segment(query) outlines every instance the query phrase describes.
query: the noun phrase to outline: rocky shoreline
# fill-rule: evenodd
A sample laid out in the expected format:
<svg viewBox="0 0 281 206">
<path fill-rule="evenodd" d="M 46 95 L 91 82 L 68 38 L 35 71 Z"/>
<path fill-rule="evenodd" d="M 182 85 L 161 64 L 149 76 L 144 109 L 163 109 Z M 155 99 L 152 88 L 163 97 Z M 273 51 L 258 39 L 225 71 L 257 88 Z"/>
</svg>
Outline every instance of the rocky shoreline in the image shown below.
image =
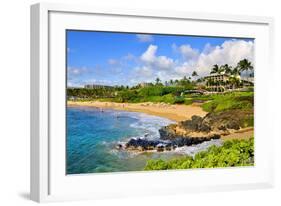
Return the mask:
<svg viewBox="0 0 281 206">
<path fill-rule="evenodd" d="M 159 129 L 160 139 L 155 140 L 151 140 L 145 137 L 139 138 L 133 138 L 123 145 L 118 143 L 117 149 L 123 149 L 137 151 L 156 151 L 160 152 L 173 150 L 179 147 L 188 146 L 199 144 L 203 142 L 221 138 L 221 136 L 230 134 L 234 131 L 237 131 L 243 128 L 245 122 L 245 118 L 251 118 L 252 113 L 238 110 L 240 111 L 229 111 L 218 113 L 209 113 L 203 117 L 198 116 L 194 115 L 190 120 L 181 121 L 175 124 L 171 124 L 163 127 Z"/>
</svg>

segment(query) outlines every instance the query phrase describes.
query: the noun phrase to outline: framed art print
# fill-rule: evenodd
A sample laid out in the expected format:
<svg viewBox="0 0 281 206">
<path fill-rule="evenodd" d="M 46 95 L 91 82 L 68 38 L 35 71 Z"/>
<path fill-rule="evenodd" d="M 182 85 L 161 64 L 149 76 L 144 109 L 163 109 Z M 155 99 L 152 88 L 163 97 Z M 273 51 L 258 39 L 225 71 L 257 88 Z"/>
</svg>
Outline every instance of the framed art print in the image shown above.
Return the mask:
<svg viewBox="0 0 281 206">
<path fill-rule="evenodd" d="M 268 91 L 271 85 L 270 76 L 275 72 L 271 65 L 272 19 L 265 17 L 250 17 L 226 15 L 169 12 L 114 9 L 52 4 L 36 4 L 31 7 L 31 150 L 31 199 L 38 201 L 89 199 L 156 194 L 173 194 L 192 191 L 206 191 L 254 188 L 271 186 L 273 182 L 271 155 L 272 151 L 271 135 L 271 123 L 267 120 L 272 113 L 269 106 L 272 94 Z"/>
</svg>

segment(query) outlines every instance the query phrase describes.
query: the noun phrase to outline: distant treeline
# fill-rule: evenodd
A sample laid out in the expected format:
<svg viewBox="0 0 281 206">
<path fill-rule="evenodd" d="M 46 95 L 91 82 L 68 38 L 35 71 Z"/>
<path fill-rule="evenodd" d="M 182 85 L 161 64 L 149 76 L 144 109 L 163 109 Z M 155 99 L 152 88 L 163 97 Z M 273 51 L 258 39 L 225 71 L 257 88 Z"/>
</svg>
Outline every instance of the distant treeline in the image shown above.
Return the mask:
<svg viewBox="0 0 281 206">
<path fill-rule="evenodd" d="M 68 99 L 87 100 L 96 99 L 108 101 L 121 102 L 143 102 L 148 101 L 155 102 L 178 103 L 183 103 L 184 99 L 180 97 L 182 92 L 189 89 L 194 89 L 195 84 L 186 78 L 185 78 L 172 85 L 164 86 L 157 78 L 156 84 L 151 83 L 145 86 L 137 85 L 133 87 L 123 86 L 104 88 L 94 88 L 90 89 L 86 88 L 67 88 L 67 95 Z"/>
</svg>

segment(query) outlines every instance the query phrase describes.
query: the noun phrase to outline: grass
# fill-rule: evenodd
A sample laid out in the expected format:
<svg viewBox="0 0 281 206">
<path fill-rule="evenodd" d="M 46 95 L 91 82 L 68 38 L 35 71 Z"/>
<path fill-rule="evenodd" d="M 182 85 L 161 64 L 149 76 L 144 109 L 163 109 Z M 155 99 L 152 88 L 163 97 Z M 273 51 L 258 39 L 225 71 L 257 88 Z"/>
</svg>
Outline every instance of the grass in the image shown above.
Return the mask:
<svg viewBox="0 0 281 206">
<path fill-rule="evenodd" d="M 219 112 L 223 111 L 239 109 L 246 110 L 252 110 L 254 105 L 254 93 L 252 92 L 234 92 L 230 93 L 214 95 L 212 96 L 213 100 L 210 101 L 203 104 L 202 107 L 205 111 L 210 112 Z"/>
<path fill-rule="evenodd" d="M 117 96 L 113 97 L 98 97 L 100 98 L 90 96 L 87 98 L 83 98 L 78 101 L 90 101 L 97 100 L 101 101 L 120 102 L 136 103 L 147 102 L 152 102 L 157 103 L 161 102 L 169 104 L 182 104 L 189 105 L 195 102 L 199 102 L 203 103 L 202 107 L 204 111 L 211 112 L 219 112 L 223 111 L 239 109 L 246 110 L 253 110 L 254 92 L 250 91 L 246 92 L 234 92 L 223 94 L 204 95 L 192 94 L 180 95 L 185 88 L 181 87 L 150 87 L 146 88 L 142 88 L 137 90 L 128 90 L 119 92 Z M 89 90 L 81 90 L 85 92 Z"/>
<path fill-rule="evenodd" d="M 203 168 L 231 167 L 240 166 L 254 166 L 254 138 L 250 138 L 249 140 L 231 140 L 225 141 L 221 147 L 215 146 L 210 147 L 205 151 L 197 153 L 194 157 L 188 156 L 180 158 L 177 158 L 165 161 L 161 159 L 155 160 L 148 160 L 144 170 L 157 170 L 180 169 Z"/>
</svg>

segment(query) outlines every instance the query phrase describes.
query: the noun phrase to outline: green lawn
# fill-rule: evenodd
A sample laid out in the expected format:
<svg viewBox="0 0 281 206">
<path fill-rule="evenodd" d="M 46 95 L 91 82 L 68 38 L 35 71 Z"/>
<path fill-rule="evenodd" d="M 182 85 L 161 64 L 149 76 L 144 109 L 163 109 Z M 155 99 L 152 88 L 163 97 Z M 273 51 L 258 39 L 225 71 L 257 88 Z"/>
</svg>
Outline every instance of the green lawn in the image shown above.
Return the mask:
<svg viewBox="0 0 281 206">
<path fill-rule="evenodd" d="M 253 110 L 254 102 L 254 93 L 252 92 L 231 92 L 233 93 L 220 94 L 212 95 L 213 100 L 207 102 L 202 105 L 202 107 L 205 111 L 210 112 L 219 112 L 229 110 L 241 109 L 244 110 Z"/>
</svg>

